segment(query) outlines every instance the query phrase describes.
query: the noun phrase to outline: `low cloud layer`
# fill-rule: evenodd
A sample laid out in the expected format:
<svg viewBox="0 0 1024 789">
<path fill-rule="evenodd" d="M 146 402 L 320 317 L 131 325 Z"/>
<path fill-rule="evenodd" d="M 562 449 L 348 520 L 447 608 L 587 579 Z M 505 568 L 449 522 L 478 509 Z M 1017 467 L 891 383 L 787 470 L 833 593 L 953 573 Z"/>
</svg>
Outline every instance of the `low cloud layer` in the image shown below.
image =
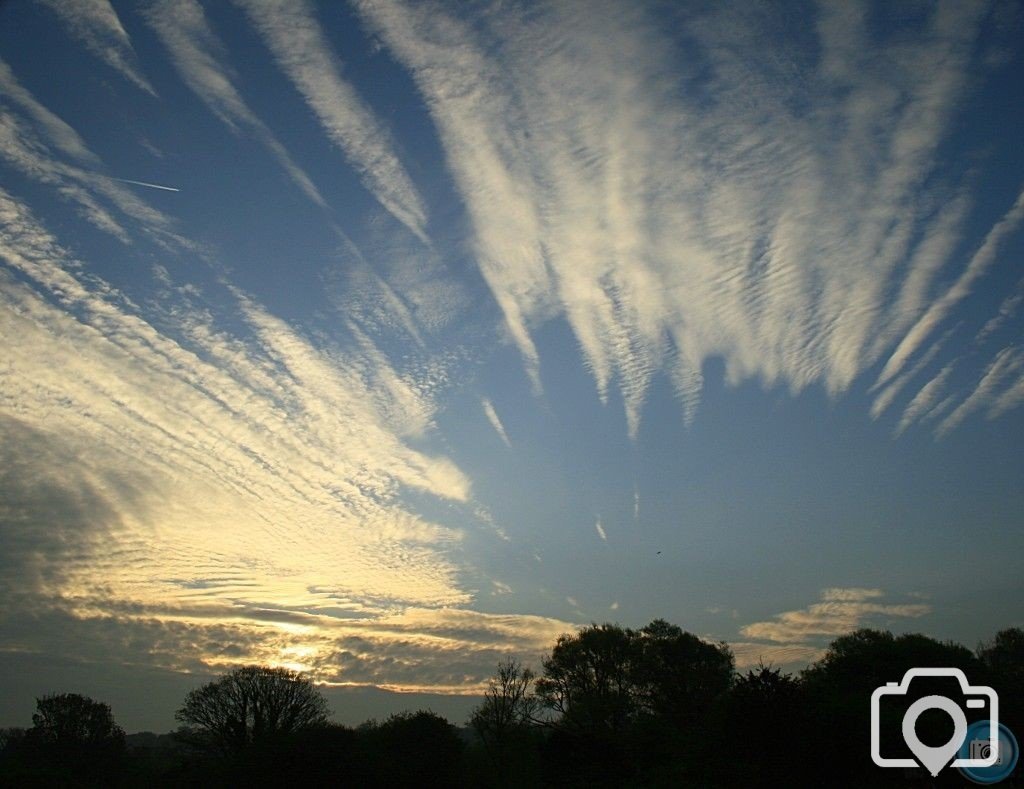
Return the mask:
<svg viewBox="0 0 1024 789">
<path fill-rule="evenodd" d="M 886 593 L 879 589 L 851 588 L 828 588 L 821 592 L 820 601 L 801 609 L 780 613 L 770 620 L 748 624 L 739 630 L 743 637 L 773 643 L 762 647 L 768 654 L 789 655 L 814 655 L 821 650 L 822 643 L 862 627 L 902 627 L 907 619 L 917 619 L 932 612 L 931 606 L 923 603 L 882 603 Z M 755 644 L 742 644 L 744 654 L 756 652 L 759 647 Z"/>
</svg>

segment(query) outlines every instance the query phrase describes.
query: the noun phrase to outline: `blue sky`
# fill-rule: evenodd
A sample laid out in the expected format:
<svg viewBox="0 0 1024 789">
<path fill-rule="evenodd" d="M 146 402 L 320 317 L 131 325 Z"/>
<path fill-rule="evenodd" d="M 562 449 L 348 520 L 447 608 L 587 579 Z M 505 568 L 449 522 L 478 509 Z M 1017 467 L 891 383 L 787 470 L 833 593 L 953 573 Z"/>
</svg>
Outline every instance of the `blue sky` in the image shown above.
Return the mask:
<svg viewBox="0 0 1024 789">
<path fill-rule="evenodd" d="M 438 694 L 475 694 L 506 652 L 536 663 L 558 634 L 594 620 L 641 625 L 659 616 L 733 646 L 740 668 L 764 660 L 798 669 L 835 636 L 861 625 L 917 631 L 970 644 L 1023 621 L 1024 401 L 1024 98 L 1021 3 L 862 4 L 350 3 L 57 0 L 0 7 L 0 315 L 5 351 L 0 371 L 0 649 L 11 666 L 4 723 L 22 723 L 32 694 L 50 691 L 57 663 L 88 684 L 90 670 L 208 674 L 253 660 L 312 672 L 330 686 Z M 131 708 L 118 711 L 128 724 L 170 728 L 172 710 Z"/>
</svg>

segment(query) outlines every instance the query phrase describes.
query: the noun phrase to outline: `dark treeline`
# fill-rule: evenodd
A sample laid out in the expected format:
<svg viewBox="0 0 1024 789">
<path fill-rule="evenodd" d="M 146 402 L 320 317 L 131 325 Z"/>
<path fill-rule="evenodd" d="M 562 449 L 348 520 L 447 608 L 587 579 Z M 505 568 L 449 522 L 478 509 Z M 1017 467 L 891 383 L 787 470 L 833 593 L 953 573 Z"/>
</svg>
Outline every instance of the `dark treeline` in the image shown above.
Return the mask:
<svg viewBox="0 0 1024 789">
<path fill-rule="evenodd" d="M 922 769 L 881 769 L 872 764 L 869 747 L 869 703 L 873 688 L 898 679 L 911 667 L 960 667 L 974 685 L 991 685 L 1001 697 L 1000 719 L 1014 732 L 1024 732 L 1024 630 L 1006 629 L 975 650 L 925 637 L 863 629 L 834 640 L 823 657 L 796 676 L 767 665 L 737 674 L 731 650 L 725 643 L 709 643 L 660 619 L 639 630 L 596 624 L 559 639 L 536 674 L 512 656 L 502 661 L 468 727 L 459 728 L 429 711 L 399 714 L 352 728 L 330 722 L 325 699 L 308 679 L 287 669 L 243 667 L 190 692 L 175 716 L 182 726 L 171 735 L 124 735 L 107 705 L 73 693 L 38 698 L 32 728 L 0 730 L 0 786 L 483 786 L 651 786 L 737 787 L 758 786 L 963 786 L 957 771 L 945 770 L 934 780 Z M 938 744 L 948 738 L 942 719 L 921 717 L 917 734 Z M 1020 786 L 1020 767 L 1002 786 Z"/>
</svg>

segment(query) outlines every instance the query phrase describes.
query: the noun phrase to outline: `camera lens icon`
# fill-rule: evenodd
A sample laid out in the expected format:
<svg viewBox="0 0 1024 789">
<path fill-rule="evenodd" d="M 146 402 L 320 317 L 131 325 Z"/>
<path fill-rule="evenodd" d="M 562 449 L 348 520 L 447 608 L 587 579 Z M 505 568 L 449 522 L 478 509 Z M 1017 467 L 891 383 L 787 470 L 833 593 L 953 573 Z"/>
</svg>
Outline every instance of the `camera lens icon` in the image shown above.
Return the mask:
<svg viewBox="0 0 1024 789">
<path fill-rule="evenodd" d="M 970 685 L 963 671 L 955 668 L 914 668 L 907 671 L 900 683 L 891 682 L 874 690 L 871 699 L 871 753 L 873 762 L 880 767 L 914 767 L 921 764 L 934 777 L 951 762 L 953 768 L 985 768 L 994 765 L 998 761 L 999 741 L 995 738 L 971 745 L 969 754 L 964 752 L 968 734 L 975 724 L 969 728 L 965 709 L 985 712 L 983 722 L 988 725 L 988 731 L 995 732 L 999 731 L 998 712 L 998 696 L 991 687 Z M 904 742 L 915 758 L 898 757 L 882 754 L 881 749 L 881 722 L 880 707 L 887 702 L 889 706 L 899 702 L 892 697 L 908 696 L 912 681 L 918 677 L 946 677 L 957 679 L 962 697 L 957 702 L 947 696 L 933 695 L 924 696 L 911 703 L 903 716 L 901 731 Z M 917 735 L 916 726 L 921 714 L 935 708 L 949 715 L 955 729 L 948 742 L 939 746 L 926 745 Z"/>
</svg>

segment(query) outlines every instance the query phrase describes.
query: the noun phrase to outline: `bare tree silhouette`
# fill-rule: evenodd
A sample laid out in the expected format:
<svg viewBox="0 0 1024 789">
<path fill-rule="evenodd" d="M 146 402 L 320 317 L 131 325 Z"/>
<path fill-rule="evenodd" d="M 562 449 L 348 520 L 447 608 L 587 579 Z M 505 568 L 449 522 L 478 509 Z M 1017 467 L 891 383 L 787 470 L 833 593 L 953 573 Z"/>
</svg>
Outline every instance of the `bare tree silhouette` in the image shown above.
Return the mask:
<svg viewBox="0 0 1024 789">
<path fill-rule="evenodd" d="M 175 717 L 191 731 L 200 733 L 225 749 L 238 750 L 275 736 L 288 734 L 326 723 L 328 719 L 328 703 L 307 677 L 287 669 L 246 665 L 190 692 Z"/>
</svg>

